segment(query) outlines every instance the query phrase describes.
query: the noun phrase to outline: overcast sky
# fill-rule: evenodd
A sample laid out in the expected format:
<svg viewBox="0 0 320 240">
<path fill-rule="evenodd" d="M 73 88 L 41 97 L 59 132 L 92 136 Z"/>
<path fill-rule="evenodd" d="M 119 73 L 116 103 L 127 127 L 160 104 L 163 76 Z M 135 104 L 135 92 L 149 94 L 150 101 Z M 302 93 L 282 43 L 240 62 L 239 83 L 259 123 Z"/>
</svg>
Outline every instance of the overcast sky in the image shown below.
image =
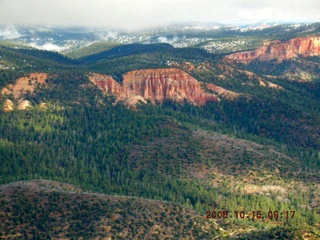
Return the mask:
<svg viewBox="0 0 320 240">
<path fill-rule="evenodd" d="M 170 22 L 191 21 L 230 23 L 280 22 L 287 22 L 298 21 L 308 22 L 320 20 L 320 0 L 0 0 L 0 25 L 10 25 L 14 24 L 56 26 L 82 26 L 103 27 L 117 29 L 135 30 L 148 27 L 163 25 Z"/>
</svg>

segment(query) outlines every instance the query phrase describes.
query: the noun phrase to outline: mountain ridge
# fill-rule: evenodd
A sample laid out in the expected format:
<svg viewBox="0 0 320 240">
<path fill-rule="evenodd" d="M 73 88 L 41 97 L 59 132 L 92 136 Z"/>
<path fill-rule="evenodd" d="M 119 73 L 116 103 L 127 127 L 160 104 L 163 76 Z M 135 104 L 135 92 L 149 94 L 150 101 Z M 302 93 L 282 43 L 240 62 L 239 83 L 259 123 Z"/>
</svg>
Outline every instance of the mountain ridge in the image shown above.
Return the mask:
<svg viewBox="0 0 320 240">
<path fill-rule="evenodd" d="M 299 38 L 292 39 L 288 41 L 283 41 L 277 40 L 265 42 L 262 46 L 254 50 L 250 51 L 240 52 L 228 55 L 223 58 L 227 61 L 229 60 L 243 63 L 247 64 L 254 60 L 264 61 L 268 61 L 275 60 L 281 62 L 284 60 L 292 59 L 296 58 L 300 56 L 304 57 L 319 56 L 320 54 L 320 36 L 315 37 Z"/>
<path fill-rule="evenodd" d="M 239 98 L 240 94 L 223 88 L 210 83 L 204 83 L 197 80 L 181 69 L 175 68 L 164 68 L 162 69 L 142 69 L 128 72 L 123 75 L 122 85 L 115 81 L 111 76 L 98 74 L 91 74 L 88 78 L 102 90 L 107 93 L 111 93 L 115 95 L 117 101 L 121 100 L 126 102 L 130 98 L 139 98 L 142 102 L 146 103 L 146 100 L 150 100 L 154 105 L 156 102 L 161 103 L 165 100 L 172 100 L 178 102 L 182 102 L 186 100 L 197 106 L 202 106 L 208 101 L 220 101 L 219 96 L 232 100 Z M 137 103 L 137 101 L 133 101 L 133 105 Z M 206 91 L 210 89 L 213 93 Z"/>
</svg>

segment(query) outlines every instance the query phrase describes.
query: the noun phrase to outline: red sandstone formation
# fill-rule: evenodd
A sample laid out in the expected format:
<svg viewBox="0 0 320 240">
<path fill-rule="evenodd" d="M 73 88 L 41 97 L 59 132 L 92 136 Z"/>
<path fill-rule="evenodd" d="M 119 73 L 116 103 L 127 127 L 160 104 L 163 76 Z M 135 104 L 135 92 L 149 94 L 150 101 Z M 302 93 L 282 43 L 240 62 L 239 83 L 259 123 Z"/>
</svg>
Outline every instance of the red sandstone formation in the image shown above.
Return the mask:
<svg viewBox="0 0 320 240">
<path fill-rule="evenodd" d="M 262 46 L 255 50 L 236 53 L 225 56 L 225 60 L 231 60 L 247 64 L 253 60 L 257 59 L 261 61 L 265 61 L 276 60 L 280 62 L 286 59 L 290 59 L 295 58 L 299 56 L 305 57 L 312 56 L 316 56 L 320 55 L 320 37 L 295 38 L 288 41 L 282 42 L 278 40 L 267 42 Z"/>
<path fill-rule="evenodd" d="M 206 92 L 201 88 L 201 84 L 195 79 L 185 72 L 179 69 L 173 68 L 168 69 L 153 69 L 132 71 L 124 75 L 123 85 L 126 86 L 138 95 L 140 95 L 154 103 L 157 101 L 160 102 L 164 101 L 166 99 L 170 99 L 175 101 L 180 102 L 187 100 L 191 102 L 196 105 L 201 105 L 205 104 L 209 100 L 217 100 L 217 96 Z"/>
<path fill-rule="evenodd" d="M 2 95 L 9 95 L 13 94 L 14 98 L 16 99 L 20 99 L 25 94 L 28 92 L 33 93 L 35 88 L 37 84 L 45 84 L 48 74 L 44 73 L 32 73 L 28 76 L 17 79 L 15 84 L 10 84 L 6 87 L 1 90 Z"/>
<path fill-rule="evenodd" d="M 32 73 L 28 76 L 22 77 L 16 80 L 15 84 L 10 84 L 1 90 L 1 95 L 4 96 L 9 95 L 13 95 L 14 99 L 19 101 L 17 108 L 19 110 L 25 110 L 30 107 L 31 107 L 31 105 L 30 101 L 22 99 L 26 93 L 33 93 L 35 88 L 38 84 L 45 84 L 48 77 L 48 74 L 44 73 Z M 7 99 L 4 102 L 3 110 L 6 112 L 13 111 L 14 107 L 14 103 L 11 100 Z"/>
<path fill-rule="evenodd" d="M 123 84 L 121 85 L 114 80 L 110 76 L 98 74 L 94 74 L 89 77 L 91 81 L 104 91 L 113 93 L 117 98 L 117 100 L 123 100 L 128 99 L 133 96 L 140 96 L 140 100 L 145 99 L 149 100 L 153 103 L 160 102 L 160 103 L 167 99 L 179 102 L 186 100 L 196 105 L 204 105 L 208 101 L 215 101 L 219 98 L 214 94 L 206 92 L 201 86 L 201 83 L 182 70 L 174 68 L 168 69 L 156 69 L 138 70 L 129 72 L 123 76 Z"/>
<path fill-rule="evenodd" d="M 88 78 L 102 90 L 105 92 L 114 94 L 117 98 L 117 100 L 124 100 L 135 94 L 132 91 L 125 86 L 123 86 L 112 78 L 113 77 L 108 75 L 96 74 L 96 73 L 92 75 Z"/>
</svg>

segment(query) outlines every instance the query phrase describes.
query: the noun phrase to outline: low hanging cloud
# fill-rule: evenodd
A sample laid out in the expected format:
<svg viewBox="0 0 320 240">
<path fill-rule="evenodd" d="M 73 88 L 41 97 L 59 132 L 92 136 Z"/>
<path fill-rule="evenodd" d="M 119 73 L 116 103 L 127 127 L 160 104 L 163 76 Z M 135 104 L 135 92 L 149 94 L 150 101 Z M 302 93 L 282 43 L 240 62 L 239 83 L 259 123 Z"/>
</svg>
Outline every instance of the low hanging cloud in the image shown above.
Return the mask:
<svg viewBox="0 0 320 240">
<path fill-rule="evenodd" d="M 119 29 L 134 30 L 167 24 L 171 22 L 192 21 L 231 23 L 249 23 L 267 21 L 319 21 L 320 0 L 293 0 L 289 1 L 283 0 L 224 0 L 222 5 L 220 0 L 139 0 L 67 0 L 0 0 L 0 25 L 20 24 L 27 25 L 66 26 L 80 26 L 99 27 L 111 29 Z"/>
<path fill-rule="evenodd" d="M 33 43 L 29 44 L 30 46 L 35 48 L 38 49 L 42 50 L 58 52 L 62 52 L 68 49 L 68 47 L 66 46 L 62 47 L 52 43 L 49 42 L 41 45 L 37 45 L 39 44 Z"/>
<path fill-rule="evenodd" d="M 9 40 L 20 38 L 22 36 L 14 26 L 9 26 L 7 27 L 3 28 L 5 29 L 0 29 L 0 39 Z"/>
<path fill-rule="evenodd" d="M 110 31 L 106 33 L 106 32 L 95 33 L 95 35 L 99 38 L 97 39 L 104 40 L 113 40 L 117 38 L 118 34 L 119 33 Z"/>
<path fill-rule="evenodd" d="M 175 36 L 176 37 L 171 38 L 163 37 L 158 37 L 157 39 L 159 43 L 164 43 L 173 44 L 180 40 L 180 38 Z"/>
</svg>

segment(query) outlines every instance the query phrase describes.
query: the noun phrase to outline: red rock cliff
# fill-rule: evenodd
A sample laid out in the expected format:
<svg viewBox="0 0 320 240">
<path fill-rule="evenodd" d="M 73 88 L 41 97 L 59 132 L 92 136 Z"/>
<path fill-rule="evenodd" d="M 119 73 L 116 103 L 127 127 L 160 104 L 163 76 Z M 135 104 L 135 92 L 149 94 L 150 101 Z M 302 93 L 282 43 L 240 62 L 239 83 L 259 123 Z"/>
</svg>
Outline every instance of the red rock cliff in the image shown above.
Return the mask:
<svg viewBox="0 0 320 240">
<path fill-rule="evenodd" d="M 22 77 L 16 80 L 16 83 L 7 85 L 7 87 L 3 88 L 1 92 L 2 95 L 9 95 L 13 94 L 14 98 L 17 99 L 21 98 L 25 94 L 28 92 L 33 93 L 35 88 L 37 84 L 45 84 L 48 77 L 48 73 L 32 73 L 28 76 Z"/>
<path fill-rule="evenodd" d="M 225 60 L 231 60 L 241 62 L 246 64 L 255 59 L 257 59 L 261 61 L 265 61 L 276 60 L 280 62 L 286 59 L 291 59 L 300 56 L 304 57 L 320 55 L 320 36 L 317 37 L 299 38 L 292 39 L 288 41 L 282 42 L 278 40 L 273 41 L 264 43 L 264 45 L 255 50 L 251 51 L 241 52 L 228 55 L 225 58 Z"/>
<path fill-rule="evenodd" d="M 90 80 L 100 87 L 99 88 L 106 92 L 112 92 L 117 98 L 117 100 L 124 100 L 134 96 L 149 100 L 153 103 L 162 102 L 166 99 L 170 99 L 174 101 L 180 102 L 187 100 L 196 105 L 204 105 L 209 100 L 218 100 L 218 97 L 214 94 L 206 92 L 201 86 L 201 83 L 182 70 L 174 68 L 168 69 L 154 69 L 138 70 L 129 72 L 123 76 L 123 84 L 121 85 L 114 80 L 109 76 L 97 74 L 90 75 Z"/>
<path fill-rule="evenodd" d="M 17 79 L 15 83 L 14 84 L 10 84 L 3 88 L 0 95 L 1 97 L 5 97 L 9 95 L 13 95 L 14 99 L 19 101 L 17 108 L 20 110 L 25 110 L 30 107 L 31 107 L 31 105 L 30 101 L 24 99 L 25 94 L 29 92 L 30 93 L 34 93 L 34 91 L 37 85 L 47 84 L 46 83 L 46 81 L 48 77 L 48 73 L 31 73 L 30 75 Z M 13 111 L 14 109 L 14 105 L 15 105 L 11 100 L 7 99 L 6 99 L 4 103 L 4 107 L 3 108 L 5 112 Z"/>
<path fill-rule="evenodd" d="M 88 78 L 102 90 L 107 93 L 111 93 L 115 95 L 117 98 L 117 100 L 123 100 L 130 97 L 131 96 L 135 94 L 131 91 L 131 90 L 124 86 L 123 86 L 112 78 L 112 76 L 104 75 L 95 73 Z"/>
</svg>

